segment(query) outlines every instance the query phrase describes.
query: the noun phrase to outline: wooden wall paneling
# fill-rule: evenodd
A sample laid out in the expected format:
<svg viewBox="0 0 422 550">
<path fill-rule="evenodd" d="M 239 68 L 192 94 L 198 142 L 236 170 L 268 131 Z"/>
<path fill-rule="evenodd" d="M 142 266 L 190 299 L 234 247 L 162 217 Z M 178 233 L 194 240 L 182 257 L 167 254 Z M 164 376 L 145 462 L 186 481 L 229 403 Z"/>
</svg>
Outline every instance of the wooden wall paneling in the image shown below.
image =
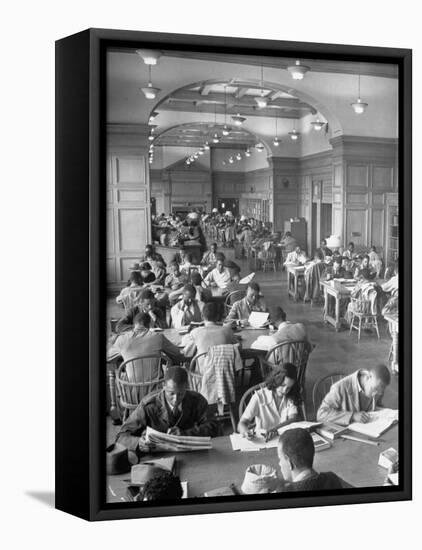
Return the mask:
<svg viewBox="0 0 422 550">
<path fill-rule="evenodd" d="M 367 208 L 348 208 L 346 211 L 346 242 L 353 241 L 356 245 L 367 246 L 368 238 L 368 219 L 369 213 Z"/>
</svg>

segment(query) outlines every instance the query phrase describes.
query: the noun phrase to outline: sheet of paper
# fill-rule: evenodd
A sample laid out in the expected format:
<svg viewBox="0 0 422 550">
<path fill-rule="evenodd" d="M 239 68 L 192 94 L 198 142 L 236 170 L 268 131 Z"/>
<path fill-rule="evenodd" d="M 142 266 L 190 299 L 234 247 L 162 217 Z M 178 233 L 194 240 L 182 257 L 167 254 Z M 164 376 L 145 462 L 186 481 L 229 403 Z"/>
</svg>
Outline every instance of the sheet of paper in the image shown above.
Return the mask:
<svg viewBox="0 0 422 550">
<path fill-rule="evenodd" d="M 254 328 L 259 328 L 261 327 L 268 321 L 269 313 L 261 312 L 252 312 L 249 317 L 248 321 L 250 325 Z"/>
<path fill-rule="evenodd" d="M 238 451 L 236 450 L 248 452 L 253 451 L 258 451 L 262 449 L 265 449 L 277 447 L 278 442 L 278 438 L 275 438 L 266 443 L 262 435 L 258 434 L 252 439 L 250 440 L 244 437 L 240 434 L 231 434 L 230 437 L 233 451 Z"/>
<path fill-rule="evenodd" d="M 251 282 L 255 275 L 255 272 L 253 272 L 239 280 L 239 284 L 249 284 L 247 283 Z"/>
<path fill-rule="evenodd" d="M 348 429 L 370 437 L 377 438 L 391 426 L 398 421 L 398 410 L 384 408 L 371 412 L 367 413 L 369 416 L 369 421 L 366 423 L 361 423 L 357 422 L 349 424 Z"/>
<path fill-rule="evenodd" d="M 251 345 L 251 349 L 268 350 L 275 346 L 277 342 L 276 342 L 272 336 L 268 335 L 260 335 Z"/>
</svg>

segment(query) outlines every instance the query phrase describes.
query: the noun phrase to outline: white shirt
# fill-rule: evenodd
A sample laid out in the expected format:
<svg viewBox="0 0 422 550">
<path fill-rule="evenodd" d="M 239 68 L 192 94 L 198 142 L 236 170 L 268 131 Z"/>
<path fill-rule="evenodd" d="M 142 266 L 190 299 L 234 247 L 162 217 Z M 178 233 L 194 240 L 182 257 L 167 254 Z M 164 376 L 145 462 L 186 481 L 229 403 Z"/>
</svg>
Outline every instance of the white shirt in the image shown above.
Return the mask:
<svg viewBox="0 0 422 550">
<path fill-rule="evenodd" d="M 283 396 L 278 409 L 272 391 L 266 388 L 261 388 L 253 394 L 240 420 L 250 422 L 256 419 L 256 430 L 269 430 L 293 417 L 298 414 L 298 410 L 296 406 L 289 397 Z"/>
<path fill-rule="evenodd" d="M 210 283 L 214 283 L 221 289 L 226 289 L 229 285 L 231 281 L 231 277 L 230 272 L 228 268 L 223 268 L 223 272 L 219 272 L 217 268 L 215 268 L 205 277 L 205 282 L 208 286 Z"/>
</svg>

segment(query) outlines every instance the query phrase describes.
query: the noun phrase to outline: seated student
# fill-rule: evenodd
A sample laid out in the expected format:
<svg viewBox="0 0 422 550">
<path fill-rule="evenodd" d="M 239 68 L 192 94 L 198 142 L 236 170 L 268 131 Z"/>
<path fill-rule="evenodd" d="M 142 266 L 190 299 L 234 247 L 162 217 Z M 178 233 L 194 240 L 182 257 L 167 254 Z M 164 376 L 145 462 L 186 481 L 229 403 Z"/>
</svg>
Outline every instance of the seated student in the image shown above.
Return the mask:
<svg viewBox="0 0 422 550">
<path fill-rule="evenodd" d="M 166 500 L 181 499 L 183 495 L 183 488 L 180 481 L 180 478 L 170 472 L 162 470 L 164 471 L 156 475 L 151 479 L 145 483 L 139 495 L 135 500 L 151 501 L 152 500 Z"/>
<path fill-rule="evenodd" d="M 179 366 L 174 366 L 167 369 L 164 376 L 165 380 L 163 389 L 145 396 L 129 417 L 123 424 L 117 436 L 117 441 L 139 456 L 139 451 L 148 451 L 148 445 L 143 437 L 145 431 L 148 426 L 163 433 L 191 436 L 216 436 L 216 424 L 208 419 L 208 403 L 202 395 L 188 389 L 188 379 L 186 370 Z"/>
<path fill-rule="evenodd" d="M 186 251 L 184 245 L 180 246 L 178 252 L 173 256 L 172 261 L 177 263 L 180 265 L 184 263 L 185 261 Z"/>
<path fill-rule="evenodd" d="M 349 242 L 346 250 L 344 250 L 342 255 L 350 260 L 352 260 L 356 257 L 355 250 L 355 246 L 353 242 Z"/>
<path fill-rule="evenodd" d="M 372 245 L 370 248 L 370 251 L 368 255 L 369 257 L 369 265 L 376 274 L 377 277 L 379 277 L 381 272 L 383 263 L 380 257 L 376 251 L 376 247 Z"/>
<path fill-rule="evenodd" d="M 352 279 L 353 277 L 353 268 L 352 266 L 353 262 L 347 257 L 343 256 L 342 263 L 342 267 L 344 270 L 344 278 L 347 279 Z"/>
<path fill-rule="evenodd" d="M 192 357 L 196 354 L 207 352 L 209 348 L 216 345 L 231 344 L 237 343 L 237 340 L 229 324 L 225 326 L 217 325 L 218 317 L 218 308 L 216 303 L 211 302 L 205 304 L 202 311 L 202 315 L 204 322 L 204 326 L 196 328 L 182 338 L 183 354 L 186 357 Z"/>
<path fill-rule="evenodd" d="M 202 287 L 203 280 L 199 272 L 193 272 L 191 275 L 191 283 L 195 289 L 196 295 L 195 293 L 195 298 L 199 303 L 201 308 L 203 308 L 203 305 L 207 302 L 212 298 L 212 294 L 210 289 Z"/>
<path fill-rule="evenodd" d="M 334 256 L 333 259 L 333 264 L 327 269 L 326 280 L 341 279 L 346 278 L 345 276 L 346 272 L 342 265 L 344 259 L 340 256 Z"/>
<path fill-rule="evenodd" d="M 352 487 L 333 472 L 326 472 L 318 473 L 313 468 L 315 449 L 312 437 L 306 430 L 300 428 L 288 429 L 280 435 L 278 447 L 278 454 L 280 469 L 284 481 L 278 492 L 312 491 L 317 490 L 329 490 L 343 488 L 348 488 Z"/>
<path fill-rule="evenodd" d="M 189 284 L 184 286 L 183 290 L 182 299 L 171 308 L 171 316 L 173 327 L 177 329 L 190 325 L 190 323 L 198 323 L 202 322 L 201 308 L 195 297 L 196 293 L 196 289 L 191 285 Z"/>
<path fill-rule="evenodd" d="M 277 433 L 277 428 L 299 420 L 300 390 L 297 380 L 297 369 L 292 363 L 286 363 L 281 367 L 273 370 L 268 376 L 265 381 L 265 387 L 259 389 L 255 391 L 241 417 L 238 426 L 238 431 L 245 437 L 253 437 L 253 430 L 260 434 L 262 430 L 267 432 L 267 438 L 274 437 Z M 255 430 L 252 429 L 253 424 L 255 424 Z"/>
<path fill-rule="evenodd" d="M 294 323 L 287 321 L 287 313 L 280 307 L 275 307 L 271 315 L 272 321 L 277 330 L 272 336 L 276 344 L 286 341 L 308 341 L 307 329 L 303 323 Z"/>
<path fill-rule="evenodd" d="M 143 257 L 141 258 L 141 262 L 146 262 L 153 263 L 158 261 L 160 262 L 165 266 L 166 264 L 162 255 L 156 252 L 153 246 L 154 245 L 148 244 L 145 248 L 145 253 Z"/>
<path fill-rule="evenodd" d="M 185 272 L 181 273 L 179 265 L 176 261 L 172 261 L 169 265 L 169 273 L 165 279 L 165 286 L 169 291 L 169 299 L 171 304 L 174 304 L 179 298 L 183 291 L 184 285 L 188 283 L 188 277 Z"/>
<path fill-rule="evenodd" d="M 142 291 L 139 297 L 139 303 L 128 311 L 124 317 L 120 319 L 116 325 L 116 332 L 121 332 L 124 330 L 133 326 L 135 316 L 139 313 L 147 313 L 151 319 L 151 328 L 166 328 L 166 321 L 163 312 L 157 305 L 154 295 L 151 290 L 147 288 Z"/>
<path fill-rule="evenodd" d="M 331 386 L 329 393 L 325 396 L 317 412 L 317 422 L 333 422 L 345 426 L 349 425 L 352 422 L 362 422 L 364 423 L 368 421 L 368 412 L 373 411 L 380 406 L 385 389 L 389 385 L 391 378 L 389 370 L 386 366 L 382 364 L 377 365 L 358 370 L 352 374 L 345 377 Z"/>
<path fill-rule="evenodd" d="M 248 284 L 246 296 L 240 300 L 236 301 L 231 307 L 230 311 L 225 320 L 225 322 L 237 321 L 237 320 L 246 322 L 252 312 L 266 312 L 269 310 L 260 294 L 260 288 L 258 284 L 252 281 Z"/>
<path fill-rule="evenodd" d="M 200 263 L 200 265 L 204 267 L 204 272 L 208 273 L 210 271 L 215 268 L 217 259 L 216 257 L 217 251 L 217 243 L 213 242 L 215 243 L 212 243 L 209 250 L 205 252 Z"/>
<path fill-rule="evenodd" d="M 207 286 L 215 287 L 224 290 L 228 288 L 231 281 L 231 277 L 230 272 L 228 268 L 224 266 L 225 258 L 224 254 L 218 253 L 217 256 L 216 267 L 205 277 L 204 282 Z"/>
<path fill-rule="evenodd" d="M 116 298 L 116 304 L 122 304 L 131 296 L 136 297 L 142 290 L 142 285 L 143 285 L 141 276 L 139 271 L 132 271 L 129 278 L 128 285 L 121 290 L 120 294 Z"/>
<path fill-rule="evenodd" d="M 162 261 L 158 260 L 153 263 L 152 270 L 156 278 L 154 282 L 155 286 L 156 285 L 164 286 L 164 284 L 166 276 L 166 270 L 165 265 Z"/>
<path fill-rule="evenodd" d="M 288 253 L 287 256 L 286 260 L 283 265 L 304 265 L 308 260 L 308 259 L 304 251 L 301 250 L 300 246 L 297 246 L 294 250 L 294 251 Z"/>
<path fill-rule="evenodd" d="M 187 253 L 184 258 L 184 262 L 183 263 L 179 265 L 180 271 L 185 273 L 188 277 L 190 268 L 194 265 L 192 261 L 192 254 L 188 253 Z"/>
<path fill-rule="evenodd" d="M 285 248 L 285 252 L 288 253 L 292 252 L 296 249 L 297 245 L 297 243 L 296 239 L 292 236 L 291 232 L 287 231 L 288 232 L 285 232 L 284 236 L 280 242 L 281 245 Z"/>
<path fill-rule="evenodd" d="M 355 270 L 354 277 L 355 279 L 363 278 L 366 280 L 370 280 L 375 278 L 376 274 L 371 267 L 369 261 L 369 256 L 365 254 L 362 258 L 360 266 L 357 266 Z"/>
<path fill-rule="evenodd" d="M 134 319 L 134 325 L 133 329 L 118 335 L 113 344 L 108 351 L 108 357 L 120 355 L 124 361 L 143 355 L 157 355 L 163 352 L 167 354 L 173 362 L 181 362 L 183 358 L 178 347 L 169 341 L 162 333 L 150 332 L 151 318 L 149 314 L 143 312 L 137 313 Z M 129 382 L 143 381 L 141 362 L 136 362 L 128 367 L 126 371 Z M 158 372 L 153 374 L 153 378 L 157 378 Z"/>
<path fill-rule="evenodd" d="M 327 256 L 332 256 L 333 254 L 332 250 L 331 249 L 327 247 L 327 240 L 322 238 L 320 246 L 317 250 L 317 252 L 319 252 L 322 254 L 324 261 Z"/>
<path fill-rule="evenodd" d="M 152 266 L 149 262 L 145 262 L 140 265 L 140 274 L 142 282 L 143 285 L 149 284 L 155 282 L 156 278 L 152 270 Z"/>
</svg>

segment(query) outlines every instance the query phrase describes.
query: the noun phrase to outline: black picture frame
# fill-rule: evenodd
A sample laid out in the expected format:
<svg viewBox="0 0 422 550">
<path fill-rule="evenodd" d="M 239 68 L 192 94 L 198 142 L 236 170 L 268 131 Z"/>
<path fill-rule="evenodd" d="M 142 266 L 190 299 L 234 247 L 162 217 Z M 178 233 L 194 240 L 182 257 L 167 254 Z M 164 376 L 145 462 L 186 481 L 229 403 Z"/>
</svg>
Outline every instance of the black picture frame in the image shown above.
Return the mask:
<svg viewBox="0 0 422 550">
<path fill-rule="evenodd" d="M 412 328 L 411 232 L 412 136 L 412 51 L 403 49 L 295 42 L 98 29 L 89 29 L 56 42 L 56 508 L 88 520 L 100 520 L 330 505 L 407 500 L 412 498 L 411 332 Z M 399 70 L 399 152 L 400 278 L 400 330 L 399 343 L 401 368 L 399 386 L 400 417 L 399 448 L 401 473 L 399 486 L 307 494 L 246 496 L 212 499 L 188 499 L 181 504 L 140 506 L 136 503 L 106 504 L 104 495 L 105 473 L 105 383 L 105 278 L 104 274 L 105 242 L 104 187 L 105 175 L 105 51 L 109 46 L 129 47 L 171 48 L 219 52 L 287 56 L 351 61 L 356 60 L 398 64 Z"/>
</svg>

